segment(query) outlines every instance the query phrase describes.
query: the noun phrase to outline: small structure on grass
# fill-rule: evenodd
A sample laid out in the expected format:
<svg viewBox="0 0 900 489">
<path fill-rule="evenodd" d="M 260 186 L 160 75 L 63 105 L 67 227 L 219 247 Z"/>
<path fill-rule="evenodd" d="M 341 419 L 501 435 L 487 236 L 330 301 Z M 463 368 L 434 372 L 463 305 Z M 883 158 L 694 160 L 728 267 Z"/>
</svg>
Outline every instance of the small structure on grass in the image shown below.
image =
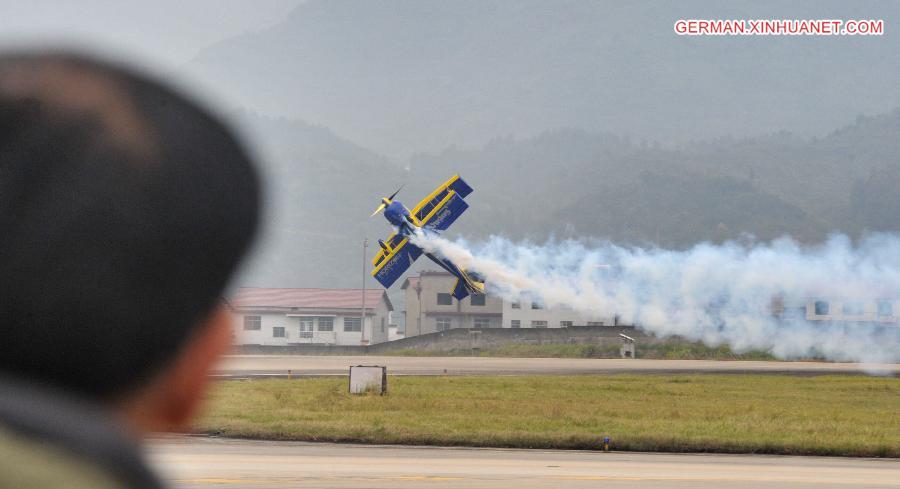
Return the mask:
<svg viewBox="0 0 900 489">
<path fill-rule="evenodd" d="M 386 366 L 361 366 L 351 366 L 349 372 L 349 390 L 350 394 L 366 394 L 372 392 L 383 396 L 387 390 Z"/>
<path fill-rule="evenodd" d="M 623 342 L 620 348 L 620 352 L 621 358 L 629 358 L 631 359 L 635 358 L 635 340 L 631 337 L 620 333 L 619 335 Z"/>
</svg>

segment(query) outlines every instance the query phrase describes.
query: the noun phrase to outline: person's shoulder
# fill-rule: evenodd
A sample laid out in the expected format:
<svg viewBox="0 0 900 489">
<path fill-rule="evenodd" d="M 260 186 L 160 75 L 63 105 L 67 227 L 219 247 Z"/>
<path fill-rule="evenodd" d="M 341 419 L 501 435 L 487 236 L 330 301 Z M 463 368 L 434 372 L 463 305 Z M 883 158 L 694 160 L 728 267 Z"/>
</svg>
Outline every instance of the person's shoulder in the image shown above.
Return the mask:
<svg viewBox="0 0 900 489">
<path fill-rule="evenodd" d="M 56 488 L 79 489 L 125 489 L 121 482 L 87 460 L 74 453 L 68 452 L 50 443 L 25 437 L 0 427 L 0 487 L 22 489 L 51 489 Z"/>
</svg>

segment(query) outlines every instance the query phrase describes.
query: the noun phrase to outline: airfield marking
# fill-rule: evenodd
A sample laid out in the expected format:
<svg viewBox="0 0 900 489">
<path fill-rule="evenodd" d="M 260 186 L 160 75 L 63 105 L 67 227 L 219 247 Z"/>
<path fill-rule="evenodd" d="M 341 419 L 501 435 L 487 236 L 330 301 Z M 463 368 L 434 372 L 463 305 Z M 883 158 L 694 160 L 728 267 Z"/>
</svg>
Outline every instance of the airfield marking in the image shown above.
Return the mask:
<svg viewBox="0 0 900 489">
<path fill-rule="evenodd" d="M 230 355 L 220 363 L 214 376 L 221 378 L 274 377 L 286 377 L 289 369 L 292 376 L 322 376 L 347 375 L 348 366 L 362 364 L 387 366 L 389 375 L 481 375 L 584 374 L 633 373 L 705 373 L 819 375 L 842 374 L 875 374 L 900 376 L 900 364 L 887 364 L 867 365 L 851 363 L 751 361 L 615 359 L 519 358 L 484 357 L 402 357 L 380 356 L 315 356 L 293 355 Z"/>
<path fill-rule="evenodd" d="M 151 459 L 175 486 L 187 489 L 236 486 L 248 488 L 259 487 L 403 488 L 424 485 L 451 488 L 503 488 L 515 486 L 520 489 L 559 487 L 595 487 L 590 484 L 601 480 L 620 488 L 640 481 L 644 487 L 667 488 L 684 487 L 685 482 L 701 488 L 743 488 L 750 484 L 769 484 L 773 487 L 794 489 L 827 486 L 854 487 L 900 487 L 900 460 L 843 458 L 692 454 L 612 453 L 572 451 L 354 445 L 255 441 L 191 437 L 162 439 L 149 444 Z"/>
</svg>

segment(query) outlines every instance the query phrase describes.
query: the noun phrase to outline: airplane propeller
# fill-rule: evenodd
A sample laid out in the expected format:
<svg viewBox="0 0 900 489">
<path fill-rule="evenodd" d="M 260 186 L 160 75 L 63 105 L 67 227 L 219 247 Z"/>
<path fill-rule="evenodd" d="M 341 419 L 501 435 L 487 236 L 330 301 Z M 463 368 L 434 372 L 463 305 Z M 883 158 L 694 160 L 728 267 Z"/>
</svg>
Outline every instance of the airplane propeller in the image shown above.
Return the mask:
<svg viewBox="0 0 900 489">
<path fill-rule="evenodd" d="M 400 192 L 405 185 L 406 184 L 402 184 L 388 199 L 390 201 L 392 201 L 396 195 Z"/>
<path fill-rule="evenodd" d="M 384 198 L 383 197 L 382 202 L 375 210 L 370 217 L 374 217 L 377 214 L 385 209 L 387 205 L 391 203 L 394 198 L 403 188 L 405 184 L 399 187 L 390 197 Z"/>
</svg>

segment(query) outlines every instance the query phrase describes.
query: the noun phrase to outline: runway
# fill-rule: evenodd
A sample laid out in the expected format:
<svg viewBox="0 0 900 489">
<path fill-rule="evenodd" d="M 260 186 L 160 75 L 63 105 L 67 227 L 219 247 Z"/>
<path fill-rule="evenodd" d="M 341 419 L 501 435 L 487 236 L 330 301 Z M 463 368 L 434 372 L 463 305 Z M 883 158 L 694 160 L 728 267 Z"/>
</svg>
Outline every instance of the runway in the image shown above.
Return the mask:
<svg viewBox="0 0 900 489">
<path fill-rule="evenodd" d="M 147 448 L 151 461 L 174 487 L 183 489 L 222 488 L 262 489 L 315 487 L 320 488 L 471 488 L 494 489 L 514 487 L 518 489 L 611 487 L 616 488 L 771 488 L 804 489 L 827 487 L 879 488 L 900 487 L 900 462 L 896 459 L 852 459 L 846 458 L 680 454 L 605 453 L 600 452 L 353 445 L 253 441 L 194 437 L 172 437 L 153 441 Z"/>
<path fill-rule="evenodd" d="M 688 360 L 610 359 L 526 358 L 470 357 L 409 357 L 387 356 L 315 356 L 293 355 L 233 355 L 227 357 L 217 368 L 216 375 L 229 377 L 284 376 L 290 371 L 293 376 L 346 375 L 350 365 L 376 365 L 387 366 L 389 375 L 500 375 L 648 373 L 764 373 L 806 375 L 876 373 L 882 375 L 900 376 L 900 364 L 869 364 L 810 362 L 732 361 Z"/>
</svg>

